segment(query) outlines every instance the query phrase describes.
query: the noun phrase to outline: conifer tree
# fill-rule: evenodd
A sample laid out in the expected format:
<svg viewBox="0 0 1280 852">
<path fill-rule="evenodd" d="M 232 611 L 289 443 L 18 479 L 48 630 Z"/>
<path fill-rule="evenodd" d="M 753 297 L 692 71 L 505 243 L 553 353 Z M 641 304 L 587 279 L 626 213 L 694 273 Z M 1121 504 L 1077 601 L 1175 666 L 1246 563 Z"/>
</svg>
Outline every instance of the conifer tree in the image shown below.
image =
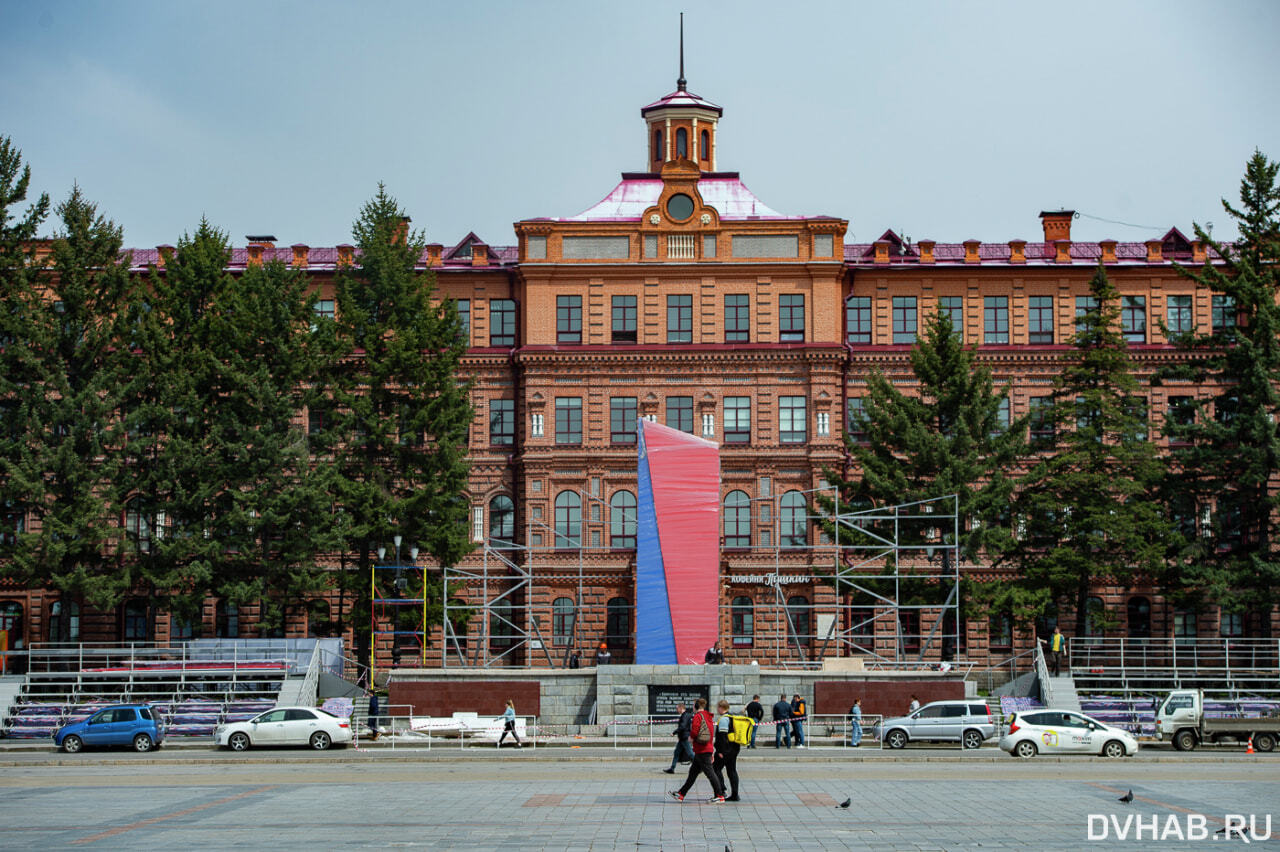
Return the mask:
<svg viewBox="0 0 1280 852">
<path fill-rule="evenodd" d="M 1280 500 L 1280 390 L 1280 185 L 1276 184 L 1280 165 L 1255 150 L 1241 179 L 1239 207 L 1222 200 L 1225 211 L 1235 220 L 1241 237 L 1234 243 L 1217 243 L 1197 224 L 1196 235 L 1219 257 L 1196 269 L 1182 269 L 1182 273 L 1216 295 L 1220 326 L 1179 340 L 1193 356 L 1184 368 L 1166 373 L 1168 377 L 1215 388 L 1215 396 L 1170 419 L 1164 428 L 1175 444 L 1166 496 L 1173 513 L 1189 533 L 1177 558 L 1175 598 L 1191 606 L 1215 602 L 1229 612 L 1265 611 L 1280 599 L 1280 556 L 1277 552 Z M 1206 516 L 1210 521 L 1195 535 L 1194 526 Z"/>
<path fill-rule="evenodd" d="M 226 236 L 203 220 L 193 235 L 183 237 L 165 268 L 152 276 L 152 299 L 140 305 L 134 318 L 138 365 L 128 417 L 133 496 L 128 531 L 145 587 L 180 618 L 196 620 L 203 597 L 210 592 L 235 605 L 260 604 L 260 627 L 268 632 L 281 628 L 285 608 L 302 610 L 306 595 L 322 588 L 326 577 L 316 564 L 317 555 L 333 547 L 327 467 L 323 457 L 311 458 L 300 416 L 319 370 L 320 351 L 311 333 L 312 304 L 305 275 L 276 261 L 251 266 L 239 277 L 226 272 L 230 254 Z"/>
<path fill-rule="evenodd" d="M 344 536 L 343 563 L 357 571 L 348 581 L 359 602 L 355 622 L 362 661 L 369 658 L 369 575 L 379 546 L 391 553 L 393 537 L 402 536 L 401 561 L 412 545 L 421 548 L 421 558 L 450 567 L 472 549 L 468 534 L 466 437 L 473 415 L 460 365 L 465 350 L 457 310 L 451 300 L 434 301 L 434 274 L 416 270 L 424 249 L 424 236 L 409 231 L 407 216 L 381 184 L 376 195 L 364 205 L 352 231 L 359 253 L 353 266 L 340 270 L 335 279 L 336 334 L 342 356 L 327 385 L 333 429 L 328 434 L 335 454 L 338 525 Z M 439 624 L 444 610 L 439 578 L 427 582 L 427 625 Z"/>
<path fill-rule="evenodd" d="M 121 511 L 120 460 L 116 450 L 120 433 L 119 412 L 124 374 L 121 322 L 136 287 L 121 252 L 121 229 L 102 216 L 77 188 L 56 210 L 60 222 L 47 268 L 5 273 L 4 314 L 10 319 L 0 360 L 0 399 L 4 403 L 3 500 L 29 521 L 28 530 L 14 538 L 6 572 L 23 585 L 56 589 L 66 600 L 108 610 L 118 605 L 133 585 L 134 573 L 118 564 L 112 547 Z"/>
<path fill-rule="evenodd" d="M 1058 612 L 1064 606 L 1075 610 L 1075 636 L 1085 635 L 1090 615 L 1087 596 L 1097 583 L 1109 581 L 1125 586 L 1142 577 L 1158 583 L 1163 577 L 1165 542 L 1172 531 L 1155 496 L 1165 467 L 1148 433 L 1145 399 L 1139 381 L 1132 375 L 1127 345 L 1119 329 L 1119 296 L 1101 266 L 1090 282 L 1091 308 L 1076 319 L 1075 351 L 1067 354 L 1048 405 L 1036 412 L 1031 424 L 1037 435 L 1031 449 L 1043 452 L 1019 484 L 1014 513 L 1021 528 L 1012 561 L 1020 567 L 1020 579 L 997 595 L 996 606 L 1022 620 Z"/>
</svg>

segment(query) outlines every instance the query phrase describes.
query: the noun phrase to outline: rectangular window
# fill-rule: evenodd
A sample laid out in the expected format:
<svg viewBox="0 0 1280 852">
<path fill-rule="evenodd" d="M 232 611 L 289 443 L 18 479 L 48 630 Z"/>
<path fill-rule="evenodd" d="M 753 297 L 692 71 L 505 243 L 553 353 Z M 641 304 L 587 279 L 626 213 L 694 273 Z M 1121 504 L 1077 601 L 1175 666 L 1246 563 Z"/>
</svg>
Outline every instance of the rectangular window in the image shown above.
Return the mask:
<svg viewBox="0 0 1280 852">
<path fill-rule="evenodd" d="M 751 434 L 751 398 L 744 396 L 724 398 L 724 443 L 746 444 L 750 442 Z"/>
<path fill-rule="evenodd" d="M 859 397 L 848 398 L 847 405 L 845 431 L 852 442 L 865 445 L 868 441 L 864 419 L 864 399 Z"/>
<path fill-rule="evenodd" d="M 872 322 L 871 301 L 870 297 L 850 297 L 846 302 L 846 330 L 847 342 L 851 344 L 870 344 L 872 340 Z"/>
<path fill-rule="evenodd" d="M 783 443 L 804 443 L 807 439 L 807 402 L 805 396 L 779 396 L 779 440 Z"/>
<path fill-rule="evenodd" d="M 658 236 L 650 234 L 643 237 L 643 257 L 646 259 L 656 259 L 658 255 Z"/>
<path fill-rule="evenodd" d="M 938 312 L 944 315 L 949 319 L 953 333 L 963 339 L 963 297 L 955 296 L 944 296 L 938 298 Z"/>
<path fill-rule="evenodd" d="M 714 259 L 717 255 L 717 239 L 715 235 L 711 234 L 703 235 L 703 257 L 706 259 Z"/>
<path fill-rule="evenodd" d="M 816 433 L 818 437 L 825 437 L 829 436 L 830 430 L 830 420 L 828 412 L 818 412 L 816 420 Z"/>
<path fill-rule="evenodd" d="M 546 259 L 546 252 L 547 238 L 544 236 L 528 236 L 526 239 L 526 259 L 535 260 L 542 260 Z"/>
<path fill-rule="evenodd" d="M 1054 424 L 1050 414 L 1052 403 L 1052 397 L 1046 396 L 1038 396 L 1029 398 L 1030 424 L 1030 442 L 1033 449 L 1044 449 L 1052 446 L 1055 440 L 1056 434 Z"/>
<path fill-rule="evenodd" d="M 1086 314 L 1096 312 L 1099 307 L 1098 301 L 1095 297 L 1089 296 L 1076 296 L 1076 326 L 1077 330 L 1083 330 L 1082 321 Z"/>
<path fill-rule="evenodd" d="M 702 415 L 702 430 L 701 437 L 709 439 L 714 438 L 715 431 L 714 422 L 714 414 L 709 412 Z"/>
<path fill-rule="evenodd" d="M 623 444 L 634 445 L 637 441 L 637 399 L 633 397 L 615 397 L 610 399 L 610 414 L 611 442 L 615 444 Z"/>
<path fill-rule="evenodd" d="M 744 294 L 731 294 L 724 297 L 725 342 L 749 342 L 750 338 L 749 330 L 750 326 L 749 317 L 749 296 Z"/>
<path fill-rule="evenodd" d="M 470 336 L 470 306 L 471 304 L 469 299 L 458 299 L 455 303 L 459 318 L 460 336 L 463 343 L 469 344 Z"/>
<path fill-rule="evenodd" d="M 784 342 L 803 342 L 805 338 L 805 299 L 803 294 L 785 294 L 779 296 L 779 341 Z"/>
<path fill-rule="evenodd" d="M 544 414 L 536 413 L 531 415 L 530 425 L 531 431 L 531 436 L 535 438 L 540 438 L 544 437 Z"/>
<path fill-rule="evenodd" d="M 331 299 L 325 300 L 317 300 L 314 305 L 313 310 L 315 318 L 334 320 L 335 316 L 335 302 Z"/>
<path fill-rule="evenodd" d="M 666 426 L 691 434 L 694 434 L 693 411 L 693 398 L 681 396 L 677 397 L 668 396 L 666 400 Z"/>
<path fill-rule="evenodd" d="M 1168 295 L 1167 300 L 1167 318 L 1166 323 L 1170 335 L 1185 334 L 1194 331 L 1194 322 L 1191 295 Z"/>
<path fill-rule="evenodd" d="M 1143 441 L 1147 440 L 1148 432 L 1147 426 L 1148 420 L 1148 406 L 1146 397 L 1135 396 L 1125 399 L 1125 406 L 1127 411 L 1136 421 L 1131 437 L 1135 440 Z"/>
<path fill-rule="evenodd" d="M 1126 341 L 1130 343 L 1146 343 L 1146 323 L 1145 296 L 1123 296 L 1121 306 L 1121 318 L 1122 332 Z"/>
<path fill-rule="evenodd" d="M 832 256 L 834 252 L 834 242 L 833 235 L 829 234 L 820 234 L 813 237 L 813 251 L 815 257 L 828 258 Z"/>
<path fill-rule="evenodd" d="M 692 295 L 667 295 L 667 343 L 692 343 Z"/>
<path fill-rule="evenodd" d="M 588 259 L 614 259 L 625 260 L 630 257 L 630 238 L 626 236 L 566 236 L 561 239 L 562 257 L 567 260 Z"/>
<path fill-rule="evenodd" d="M 511 347 L 515 345 L 516 308 L 514 300 L 506 299 L 495 299 L 490 301 L 490 346 L 497 347 Z"/>
<path fill-rule="evenodd" d="M 1167 401 L 1166 430 L 1168 434 L 1170 445 L 1186 445 L 1188 441 L 1184 435 L 1180 434 L 1180 427 L 1186 427 L 1194 424 L 1195 416 L 1195 399 L 1191 396 L 1184 395 L 1180 396 L 1169 396 Z"/>
<path fill-rule="evenodd" d="M 991 433 L 991 437 L 997 437 L 1007 431 L 1011 422 L 1011 409 L 1009 397 L 1002 397 L 999 401 L 996 413 L 996 424 Z"/>
<path fill-rule="evenodd" d="M 1221 334 L 1236 327 L 1237 313 L 1234 298 L 1226 295 L 1212 295 L 1212 330 L 1214 334 Z"/>
<path fill-rule="evenodd" d="M 611 339 L 613 343 L 637 343 L 637 298 L 633 295 L 619 295 L 612 297 L 612 332 Z"/>
<path fill-rule="evenodd" d="M 892 339 L 894 344 L 912 344 L 916 341 L 917 326 L 916 297 L 892 297 Z"/>
<path fill-rule="evenodd" d="M 558 295 L 557 300 L 557 344 L 580 344 L 582 340 L 582 299 L 580 295 Z"/>
<path fill-rule="evenodd" d="M 490 417 L 490 444 L 496 446 L 508 446 L 514 444 L 515 430 L 515 401 L 506 399 L 494 399 L 489 401 Z"/>
<path fill-rule="evenodd" d="M 794 235 L 750 235 L 736 234 L 731 236 L 732 255 L 737 258 L 798 258 L 798 237 Z"/>
<path fill-rule="evenodd" d="M 582 444 L 582 402 L 580 397 L 557 397 L 555 403 L 556 419 L 555 440 L 556 444 Z"/>
<path fill-rule="evenodd" d="M 1054 344 L 1054 327 L 1053 296 L 1031 296 L 1028 301 L 1028 343 L 1033 344 Z"/>
<path fill-rule="evenodd" d="M 1008 296 L 986 296 L 984 300 L 984 344 L 1007 344 L 1009 340 L 1009 325 Z"/>
</svg>

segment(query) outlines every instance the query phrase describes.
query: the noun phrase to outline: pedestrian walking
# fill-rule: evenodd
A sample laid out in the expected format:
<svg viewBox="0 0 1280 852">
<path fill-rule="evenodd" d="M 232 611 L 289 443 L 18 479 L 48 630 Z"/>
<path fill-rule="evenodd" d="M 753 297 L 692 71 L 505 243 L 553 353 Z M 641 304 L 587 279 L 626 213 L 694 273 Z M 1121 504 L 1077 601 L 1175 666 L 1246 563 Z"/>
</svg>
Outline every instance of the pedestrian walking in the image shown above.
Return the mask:
<svg viewBox="0 0 1280 852">
<path fill-rule="evenodd" d="M 679 802 L 683 800 L 696 781 L 699 774 L 705 775 L 711 783 L 713 790 L 712 802 L 719 804 L 725 801 L 724 791 L 713 766 L 715 750 L 715 721 L 706 709 L 707 703 L 706 699 L 699 697 L 695 702 L 695 709 L 691 725 L 692 744 L 694 755 L 686 781 L 679 790 L 670 792 L 670 796 Z"/>
<path fill-rule="evenodd" d="M 791 710 L 791 723 L 793 738 L 797 748 L 805 748 L 803 725 L 807 715 L 807 708 L 804 700 L 798 693 L 793 696 L 790 706 Z"/>
<path fill-rule="evenodd" d="M 856 698 L 850 710 L 850 746 L 855 747 L 859 746 L 863 733 L 861 724 L 862 714 L 860 698 Z"/>
<path fill-rule="evenodd" d="M 498 740 L 496 746 L 500 748 L 509 732 L 514 740 L 517 748 L 522 748 L 522 744 L 516 731 L 516 716 L 513 704 L 513 700 L 507 700 L 504 714 L 501 718 L 504 723 L 503 731 Z"/>
<path fill-rule="evenodd" d="M 1048 666 L 1051 675 L 1055 677 L 1060 675 L 1061 658 L 1066 649 L 1066 638 L 1061 632 L 1059 627 L 1055 626 L 1052 634 L 1048 640 L 1041 639 L 1041 644 L 1045 645 L 1048 652 Z"/>
<path fill-rule="evenodd" d="M 379 737 L 378 717 L 380 711 L 378 698 L 376 693 L 371 692 L 369 698 L 367 714 L 367 721 L 370 732 L 370 737 L 371 741 L 376 741 Z"/>
<path fill-rule="evenodd" d="M 680 713 L 676 728 L 673 733 L 677 738 L 670 767 L 662 771 L 667 774 L 674 774 L 677 763 L 690 763 L 694 758 L 691 740 L 692 711 L 688 709 L 685 703 L 679 702 L 676 706 Z"/>
<path fill-rule="evenodd" d="M 732 720 L 729 701 L 723 699 L 718 702 L 717 709 L 719 713 L 715 738 L 716 749 L 713 767 L 720 782 L 721 790 L 726 789 L 724 779 L 726 774 L 729 780 L 727 802 L 739 802 L 739 777 L 736 765 L 741 746 L 728 738 L 732 728 Z"/>
<path fill-rule="evenodd" d="M 920 709 L 920 703 L 916 695 L 912 694 L 908 710 L 908 714 L 913 714 Z"/>
<path fill-rule="evenodd" d="M 759 701 L 760 695 L 753 695 L 752 701 L 745 706 L 745 714 L 755 722 L 755 726 L 753 726 L 751 736 L 750 749 L 756 749 L 755 741 L 757 730 L 764 717 L 764 710 Z"/>
<path fill-rule="evenodd" d="M 781 695 L 779 700 L 772 708 L 772 719 L 775 724 L 775 748 L 785 747 L 790 748 L 790 729 L 789 722 L 791 711 L 791 705 L 786 699 L 785 695 Z"/>
</svg>

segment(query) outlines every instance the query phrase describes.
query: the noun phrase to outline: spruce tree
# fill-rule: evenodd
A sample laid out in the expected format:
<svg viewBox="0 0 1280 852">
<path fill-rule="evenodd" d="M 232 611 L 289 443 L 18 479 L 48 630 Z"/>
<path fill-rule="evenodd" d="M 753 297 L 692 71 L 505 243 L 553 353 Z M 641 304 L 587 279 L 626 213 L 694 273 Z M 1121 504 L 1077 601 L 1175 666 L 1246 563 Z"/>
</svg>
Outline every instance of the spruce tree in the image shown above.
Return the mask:
<svg viewBox="0 0 1280 852">
<path fill-rule="evenodd" d="M 357 599 L 355 622 L 361 660 L 367 660 L 371 637 L 367 631 L 372 603 L 368 596 L 371 566 L 380 545 L 391 554 L 394 535 L 402 536 L 401 561 L 413 545 L 439 567 L 452 566 L 472 549 L 467 526 L 469 504 L 465 496 L 468 478 L 466 437 L 473 416 L 467 384 L 459 369 L 465 349 L 456 308 L 451 300 L 434 301 L 434 274 L 417 270 L 425 244 L 423 234 L 408 231 L 408 217 L 381 184 L 376 195 L 363 206 L 352 232 L 359 253 L 353 266 L 340 269 L 335 279 L 336 334 L 342 356 L 327 383 L 331 446 L 335 455 L 338 526 L 344 535 L 343 564 L 357 571 L 347 582 Z M 443 613 L 443 589 L 437 576 L 424 589 L 427 625 L 440 624 Z M 421 580 L 410 581 L 416 591 Z"/>
<path fill-rule="evenodd" d="M 193 235 L 183 237 L 165 268 L 152 276 L 152 299 L 139 305 L 133 328 L 138 341 L 137 370 L 127 419 L 136 523 L 152 525 L 145 534 L 140 527 L 128 531 L 145 588 L 180 618 L 197 621 L 203 597 L 210 592 L 235 605 L 260 604 L 260 627 L 268 632 L 281 628 L 285 609 L 303 610 L 306 596 L 322 588 L 326 577 L 316 565 L 316 555 L 335 546 L 330 524 L 327 467 L 323 457 L 311 458 L 300 416 L 319 370 L 318 348 L 311 332 L 312 304 L 305 275 L 276 261 L 251 266 L 239 277 L 226 271 L 230 253 L 226 236 L 203 220 Z"/>
<path fill-rule="evenodd" d="M 1172 511 L 1189 533 L 1177 558 L 1175 598 L 1192 607 L 1215 602 L 1229 612 L 1266 611 L 1280 599 L 1280 558 L 1277 554 L 1280 465 L 1280 308 L 1280 185 L 1276 185 L 1279 165 L 1255 150 L 1241 179 L 1239 207 L 1223 200 L 1223 208 L 1235 220 L 1241 237 L 1234 243 L 1217 243 L 1197 224 L 1196 235 L 1219 257 L 1195 269 L 1182 269 L 1183 274 L 1227 303 L 1222 326 L 1186 336 L 1179 342 L 1192 356 L 1184 367 L 1165 375 L 1214 388 L 1215 398 L 1202 401 L 1164 426 L 1174 445 L 1166 495 Z M 1194 535 L 1197 518 L 1209 517 L 1209 524 Z"/>
<path fill-rule="evenodd" d="M 1008 387 L 996 388 L 989 368 L 975 363 L 974 354 L 953 330 L 948 316 L 940 312 L 929 320 L 925 335 L 910 351 L 912 370 L 919 384 L 917 395 L 903 394 L 883 373 L 870 374 L 861 412 L 854 411 L 856 436 L 846 428 L 843 438 L 853 474 L 848 478 L 827 470 L 824 477 L 838 490 L 839 502 L 821 491 L 816 499 L 823 517 L 859 508 L 882 507 L 956 495 L 955 508 L 959 517 L 959 541 L 948 524 L 930 525 L 926 520 L 877 530 L 882 542 L 897 536 L 900 543 L 922 547 L 936 542 L 970 563 L 1007 552 L 1011 542 L 1008 508 L 1013 486 L 1011 475 L 1025 449 L 1022 423 L 1007 424 Z M 899 599 L 919 603 L 942 603 L 950 589 L 935 582 L 898 582 Z M 827 534 L 847 545 L 875 545 L 872 539 L 822 519 Z M 890 580 L 864 580 L 861 584 L 889 593 Z M 934 512 L 951 512 L 952 504 L 946 500 L 932 503 Z M 892 559 L 884 566 L 888 575 L 893 573 Z M 908 514 L 921 514 L 925 509 L 917 507 Z M 898 565 L 900 573 L 912 568 Z"/>
<path fill-rule="evenodd" d="M 2 485 L 4 502 L 28 518 L 28 531 L 15 537 L 5 571 L 22 585 L 53 588 L 67 600 L 105 610 L 116 607 L 132 589 L 135 575 L 117 561 L 113 544 L 122 507 L 119 411 L 126 370 L 121 323 L 137 285 L 121 252 L 121 229 L 102 216 L 77 188 L 56 210 L 60 222 L 48 267 L 5 276 L 4 314 L 16 320 L 5 329 L 0 386 L 5 424 Z"/>
<path fill-rule="evenodd" d="M 1077 319 L 1073 352 L 1066 354 L 1048 406 L 1033 417 L 1033 426 L 1042 438 L 1031 446 L 1042 453 L 1019 484 L 1014 510 L 1020 530 L 1013 558 L 1022 576 L 996 596 L 996 605 L 1023 620 L 1058 613 L 1064 606 L 1075 611 L 1075 636 L 1085 635 L 1089 618 L 1088 597 L 1098 583 L 1128 585 L 1142 579 L 1158 583 L 1163 579 L 1164 549 L 1171 528 L 1155 496 L 1165 467 L 1148 432 L 1145 398 L 1132 370 L 1127 345 L 1119 329 L 1119 295 L 1101 266 L 1090 282 L 1091 308 Z"/>
</svg>

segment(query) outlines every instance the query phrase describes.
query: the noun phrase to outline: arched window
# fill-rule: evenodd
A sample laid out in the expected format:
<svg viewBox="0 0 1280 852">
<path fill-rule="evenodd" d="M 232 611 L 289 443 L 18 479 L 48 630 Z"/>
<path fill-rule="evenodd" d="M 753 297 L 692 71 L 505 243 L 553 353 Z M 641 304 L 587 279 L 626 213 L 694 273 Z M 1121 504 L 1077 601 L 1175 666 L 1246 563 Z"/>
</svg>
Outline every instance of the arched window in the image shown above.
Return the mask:
<svg viewBox="0 0 1280 852">
<path fill-rule="evenodd" d="M 1105 605 L 1101 597 L 1091 596 L 1086 599 L 1085 638 L 1099 637 L 1103 635 L 1107 618 Z"/>
<path fill-rule="evenodd" d="M 24 610 L 22 604 L 15 601 L 0 601 L 0 629 L 8 632 L 8 649 L 13 650 L 23 649 L 24 645 L 23 639 L 24 617 Z"/>
<path fill-rule="evenodd" d="M 510 647 L 514 642 L 514 638 L 517 632 L 517 617 L 516 608 L 510 600 L 503 600 L 490 605 L 490 648 L 503 649 Z"/>
<path fill-rule="evenodd" d="M 688 154 L 688 131 L 684 128 L 678 128 L 676 132 L 676 155 L 680 158 L 687 158 Z"/>
<path fill-rule="evenodd" d="M 793 643 L 803 647 L 807 646 L 811 640 L 810 629 L 810 614 L 808 598 L 802 595 L 788 597 L 786 608 L 786 613 L 788 620 L 788 630 Z"/>
<path fill-rule="evenodd" d="M 130 599 L 124 604 L 122 612 L 122 637 L 124 641 L 145 641 L 149 639 L 147 601 L 140 599 Z"/>
<path fill-rule="evenodd" d="M 631 603 L 625 598 L 617 597 L 609 600 L 606 605 L 606 642 L 610 649 L 620 649 L 630 647 Z"/>
<path fill-rule="evenodd" d="M 577 548 L 581 546 L 581 496 L 576 492 L 566 490 L 557 495 L 555 502 L 555 548 Z"/>
<path fill-rule="evenodd" d="M 711 159 L 710 143 L 709 138 L 709 132 L 705 129 L 700 132 L 700 144 L 699 155 L 701 160 L 708 161 Z"/>
<path fill-rule="evenodd" d="M 807 506 L 804 495 L 798 491 L 789 491 L 783 495 L 781 502 L 781 520 L 780 545 L 785 548 L 801 548 L 807 544 Z"/>
<path fill-rule="evenodd" d="M 238 605 L 225 600 L 219 600 L 215 608 L 215 635 L 220 638 L 237 638 L 239 634 Z"/>
<path fill-rule="evenodd" d="M 156 513 L 154 506 L 140 498 L 135 498 L 127 504 L 125 516 L 125 530 L 127 535 L 140 553 L 150 553 L 153 541 L 162 537 L 163 513 Z"/>
<path fill-rule="evenodd" d="M 514 505 L 510 497 L 503 495 L 497 495 L 489 503 L 489 543 L 492 548 L 509 548 L 513 546 L 515 533 L 514 527 L 515 521 Z"/>
<path fill-rule="evenodd" d="M 573 599 L 566 597 L 559 597 L 552 602 L 552 625 L 553 643 L 557 646 L 563 647 L 572 644 L 574 630 L 575 610 Z"/>
<path fill-rule="evenodd" d="M 610 501 L 610 544 L 613 549 L 636 549 L 636 533 L 637 501 L 635 496 L 631 492 L 625 490 L 614 493 Z"/>
<path fill-rule="evenodd" d="M 313 599 L 307 602 L 308 636 L 313 637 L 321 637 L 328 636 L 332 632 L 331 611 L 329 603 L 322 599 Z"/>
<path fill-rule="evenodd" d="M 1150 602 L 1146 597 L 1136 596 L 1129 599 L 1127 605 L 1128 637 L 1133 638 L 1149 638 L 1151 634 L 1150 625 Z"/>
<path fill-rule="evenodd" d="M 753 645 L 754 631 L 753 603 L 751 598 L 746 596 L 734 597 L 731 603 L 731 642 L 734 647 L 749 647 Z"/>
<path fill-rule="evenodd" d="M 743 490 L 730 491 L 725 497 L 723 504 L 723 526 L 724 548 L 749 548 L 751 544 L 751 513 L 750 498 Z"/>
<path fill-rule="evenodd" d="M 659 129 L 654 131 L 653 158 L 654 162 L 662 162 L 664 157 L 663 146 L 663 131 Z"/>
<path fill-rule="evenodd" d="M 49 625 L 49 642 L 80 642 L 80 606 L 78 602 L 73 600 L 59 600 L 52 603 L 50 608 Z"/>
</svg>

